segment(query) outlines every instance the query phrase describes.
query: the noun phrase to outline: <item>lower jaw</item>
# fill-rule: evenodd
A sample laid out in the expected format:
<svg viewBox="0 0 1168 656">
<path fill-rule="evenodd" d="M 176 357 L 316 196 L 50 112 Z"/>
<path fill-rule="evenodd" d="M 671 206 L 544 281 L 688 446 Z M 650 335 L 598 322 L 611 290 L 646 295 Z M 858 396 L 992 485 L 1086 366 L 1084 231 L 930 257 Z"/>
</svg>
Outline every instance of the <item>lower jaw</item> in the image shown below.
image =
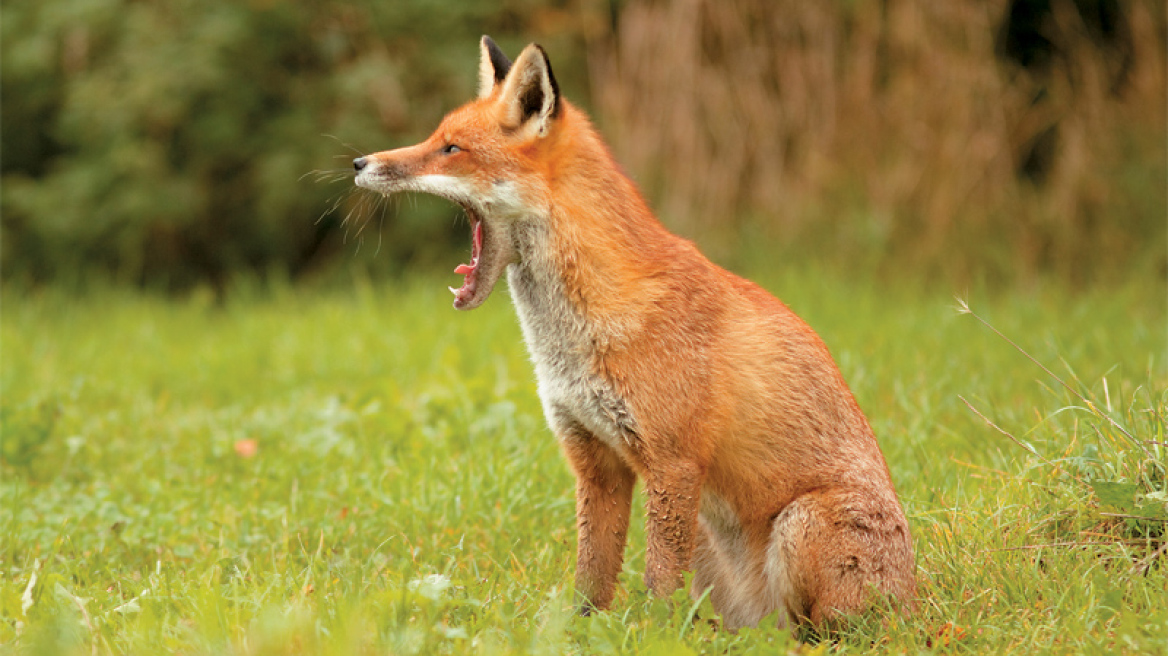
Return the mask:
<svg viewBox="0 0 1168 656">
<path fill-rule="evenodd" d="M 457 294 L 453 303 L 454 308 L 460 310 L 468 310 L 478 306 L 478 304 L 474 302 L 474 295 L 473 292 L 465 295 Z"/>
</svg>

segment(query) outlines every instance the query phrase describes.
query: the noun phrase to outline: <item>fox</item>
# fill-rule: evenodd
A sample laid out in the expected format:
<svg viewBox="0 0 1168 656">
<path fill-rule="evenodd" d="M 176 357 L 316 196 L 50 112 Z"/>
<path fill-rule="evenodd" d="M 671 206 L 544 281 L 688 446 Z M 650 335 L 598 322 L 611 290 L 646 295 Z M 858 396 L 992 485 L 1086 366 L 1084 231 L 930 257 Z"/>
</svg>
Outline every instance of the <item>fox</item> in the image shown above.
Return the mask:
<svg viewBox="0 0 1168 656">
<path fill-rule="evenodd" d="M 355 158 L 355 185 L 385 195 L 413 192 L 439 196 L 461 207 L 470 221 L 471 260 L 454 269 L 464 282 L 452 290 L 454 308 L 466 311 L 482 306 L 504 274 L 533 367 L 544 415 L 575 477 L 577 545 L 575 588 L 582 615 L 611 609 L 622 570 L 635 483 L 643 480 L 646 508 L 645 586 L 652 595 L 667 598 L 684 585 L 684 572 L 692 572 L 690 594 L 696 601 L 706 594 L 726 629 L 754 626 L 773 614 L 780 626 L 822 627 L 870 610 L 877 602 L 912 609 L 916 595 L 915 562 L 909 527 L 876 437 L 823 341 L 783 303 L 757 285 L 713 264 L 690 242 L 666 230 L 584 112 L 562 97 L 546 51 L 533 42 L 512 62 L 489 36 L 481 37 L 477 97 L 446 115 L 430 137 L 418 144 Z"/>
</svg>

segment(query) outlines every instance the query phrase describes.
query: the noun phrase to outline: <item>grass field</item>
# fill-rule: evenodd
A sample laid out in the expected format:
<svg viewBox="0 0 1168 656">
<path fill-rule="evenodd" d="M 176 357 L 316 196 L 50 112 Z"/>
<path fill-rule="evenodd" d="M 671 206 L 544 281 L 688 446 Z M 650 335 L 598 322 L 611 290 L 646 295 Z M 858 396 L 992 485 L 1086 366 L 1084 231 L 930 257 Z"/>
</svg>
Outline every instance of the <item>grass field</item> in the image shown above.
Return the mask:
<svg viewBox="0 0 1168 656">
<path fill-rule="evenodd" d="M 1168 558 L 1165 548 L 1168 377 L 1164 291 L 1148 279 L 1114 290 L 1075 294 L 1056 285 L 990 294 L 912 289 L 803 270 L 762 279 L 826 340 L 878 434 L 914 532 L 921 586 L 921 610 L 910 619 L 879 611 L 828 641 L 800 645 L 788 632 L 766 627 L 730 634 L 714 629 L 708 603 L 695 609 L 688 599 L 652 600 L 645 594 L 643 512 L 637 510 L 615 610 L 587 619 L 572 614 L 575 537 L 572 479 L 542 418 L 531 371 L 503 284 L 484 307 L 468 315 L 454 311 L 440 279 L 388 285 L 362 279 L 326 288 L 234 289 L 221 304 L 199 292 L 179 301 L 109 288 L 79 297 L 56 291 L 4 291 L 2 321 L 2 459 L 0 482 L 0 652 L 39 654 L 182 654 L 838 653 L 1163 653 L 1168 650 Z M 1086 397 L 1080 400 L 976 319 L 955 311 L 953 292 Z M 959 396 L 1013 437 L 989 427 Z"/>
</svg>

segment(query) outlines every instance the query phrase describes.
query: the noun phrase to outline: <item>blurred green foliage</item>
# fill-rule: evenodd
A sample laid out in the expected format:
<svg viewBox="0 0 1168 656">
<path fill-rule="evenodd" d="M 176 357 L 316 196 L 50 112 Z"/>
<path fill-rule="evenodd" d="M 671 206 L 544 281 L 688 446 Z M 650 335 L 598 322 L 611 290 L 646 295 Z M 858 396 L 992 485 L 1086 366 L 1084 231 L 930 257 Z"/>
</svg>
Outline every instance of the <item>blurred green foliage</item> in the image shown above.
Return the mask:
<svg viewBox="0 0 1168 656">
<path fill-rule="evenodd" d="M 1130 61 L 1096 46 L 1079 23 L 1059 28 L 1063 65 L 1038 76 L 1002 59 L 994 38 L 1019 6 L 1071 7 L 1014 0 L 903 3 L 882 10 L 862 3 L 589 1 L 583 0 L 405 0 L 352 2 L 51 0 L 4 4 L 0 35 L 0 274 L 8 283 L 77 282 L 96 272 L 120 282 L 172 290 L 208 283 L 219 290 L 238 274 L 295 280 L 341 261 L 361 268 L 439 270 L 468 245 L 457 207 L 425 196 L 386 201 L 351 185 L 351 158 L 361 154 L 414 143 L 475 92 L 478 36 L 488 32 L 513 56 L 530 40 L 552 51 L 557 77 L 567 97 L 590 108 L 619 161 L 645 188 L 667 225 L 696 240 L 720 263 L 739 268 L 756 260 L 817 260 L 861 275 L 888 271 L 964 283 L 1048 273 L 1076 284 L 1166 274 L 1163 89 L 1165 13 L 1155 2 L 1123 4 Z M 1030 161 L 1032 135 L 1056 134 L 1061 136 L 1048 150 L 1049 179 L 1029 180 L 1013 160 Z M 1124 94 L 1115 93 L 1108 74 L 1117 60 L 1125 67 Z"/>
<path fill-rule="evenodd" d="M 236 270 L 295 276 L 342 252 L 354 253 L 353 236 L 367 220 L 376 220 L 383 261 L 408 260 L 420 246 L 448 239 L 450 221 L 432 221 L 436 214 L 454 215 L 452 207 L 434 204 L 422 213 L 411 210 L 411 225 L 392 222 L 394 208 L 372 207 L 371 197 L 353 194 L 347 174 L 355 154 L 402 145 L 430 131 L 441 115 L 474 92 L 478 35 L 490 31 L 509 50 L 522 44 L 507 38 L 549 15 L 532 0 L 486 3 L 428 0 L 290 3 L 270 1 L 192 0 L 133 2 L 126 0 L 52 0 L 34 3 L 5 3 L 2 27 L 2 161 L 3 273 L 7 280 L 71 279 L 100 270 L 121 281 L 171 288 L 207 280 L 218 286 Z"/>
</svg>

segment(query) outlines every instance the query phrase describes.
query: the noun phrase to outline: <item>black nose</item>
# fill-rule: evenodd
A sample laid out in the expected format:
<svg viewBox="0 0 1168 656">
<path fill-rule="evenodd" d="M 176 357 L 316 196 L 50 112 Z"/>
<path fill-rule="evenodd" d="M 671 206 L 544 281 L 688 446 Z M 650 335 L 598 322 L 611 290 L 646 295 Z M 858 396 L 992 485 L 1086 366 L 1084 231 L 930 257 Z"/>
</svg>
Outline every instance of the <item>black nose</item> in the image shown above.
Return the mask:
<svg viewBox="0 0 1168 656">
<path fill-rule="evenodd" d="M 365 168 L 368 163 L 366 157 L 360 157 L 353 160 L 354 169 L 359 172 Z"/>
</svg>

